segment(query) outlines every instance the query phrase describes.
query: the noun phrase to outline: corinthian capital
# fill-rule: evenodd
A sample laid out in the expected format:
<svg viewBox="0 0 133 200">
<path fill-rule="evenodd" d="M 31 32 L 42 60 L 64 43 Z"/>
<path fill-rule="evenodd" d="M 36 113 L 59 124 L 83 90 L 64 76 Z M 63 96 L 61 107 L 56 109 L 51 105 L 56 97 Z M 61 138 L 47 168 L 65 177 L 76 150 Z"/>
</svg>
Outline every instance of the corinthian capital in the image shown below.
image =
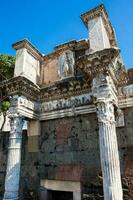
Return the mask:
<svg viewBox="0 0 133 200">
<path fill-rule="evenodd" d="M 92 95 L 94 99 L 94 103 L 101 102 L 111 102 L 117 106 L 118 102 L 117 97 L 117 91 L 112 79 L 111 78 L 108 74 L 99 73 L 93 80 L 92 83 Z"/>
<path fill-rule="evenodd" d="M 114 111 L 114 107 L 112 103 L 112 102 L 105 100 L 101 99 L 101 101 L 98 101 L 96 105 L 97 109 L 97 113 L 98 119 L 99 122 L 108 123 L 115 123 Z"/>
</svg>

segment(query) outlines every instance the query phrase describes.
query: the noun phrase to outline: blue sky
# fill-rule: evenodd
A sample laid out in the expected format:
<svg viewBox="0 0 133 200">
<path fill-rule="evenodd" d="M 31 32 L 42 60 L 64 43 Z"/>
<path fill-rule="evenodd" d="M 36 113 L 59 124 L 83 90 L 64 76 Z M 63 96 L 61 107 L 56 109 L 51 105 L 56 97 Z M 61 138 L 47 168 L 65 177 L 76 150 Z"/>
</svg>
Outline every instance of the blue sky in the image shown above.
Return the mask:
<svg viewBox="0 0 133 200">
<path fill-rule="evenodd" d="M 0 53 L 4 53 L 8 54 L 15 55 L 15 51 L 12 49 L 11 45 L 15 42 L 24 38 L 28 38 L 41 52 L 46 54 L 52 51 L 55 46 L 61 43 L 71 40 L 75 39 L 88 38 L 88 32 L 81 20 L 79 16 L 86 11 L 91 9 L 99 4 L 104 3 L 108 13 L 111 21 L 116 32 L 118 44 L 122 51 L 123 60 L 127 68 L 133 66 L 133 59 L 132 61 L 133 53 L 133 0 L 102 0 L 104 1 L 96 0 L 0 0 L 0 17 L 1 21 L 0 30 Z"/>
</svg>

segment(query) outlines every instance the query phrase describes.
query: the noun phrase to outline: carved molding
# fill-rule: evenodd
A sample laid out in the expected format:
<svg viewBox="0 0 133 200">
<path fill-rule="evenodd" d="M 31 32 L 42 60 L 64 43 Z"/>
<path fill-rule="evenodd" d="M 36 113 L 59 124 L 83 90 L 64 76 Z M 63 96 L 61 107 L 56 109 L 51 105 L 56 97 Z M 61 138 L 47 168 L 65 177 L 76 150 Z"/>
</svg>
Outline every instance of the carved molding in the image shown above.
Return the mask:
<svg viewBox="0 0 133 200">
<path fill-rule="evenodd" d="M 60 118 L 69 117 L 80 115 L 92 113 L 96 112 L 96 109 L 94 105 L 93 104 L 91 105 L 82 106 L 78 107 L 75 107 L 67 109 L 63 109 L 54 111 L 46 112 L 40 114 L 40 120 L 43 121 L 41 120 L 45 121 L 44 120 L 56 119 Z"/>
<path fill-rule="evenodd" d="M 94 99 L 94 103 L 98 102 L 102 102 L 102 101 L 104 102 L 109 101 L 113 103 L 114 105 L 118 107 L 118 100 L 117 91 L 115 86 L 110 76 L 109 75 L 105 75 L 101 73 L 99 74 L 93 79 L 92 86 L 92 94 Z"/>
<path fill-rule="evenodd" d="M 4 90 L 8 96 L 19 95 L 25 96 L 30 99 L 32 100 L 44 102 L 42 101 L 48 101 L 65 98 L 69 98 L 70 96 L 74 96 L 79 95 L 90 92 L 91 84 L 92 79 L 98 74 L 102 72 L 104 74 L 109 74 L 117 87 L 120 84 L 126 84 L 127 78 L 126 73 L 122 65 L 120 65 L 119 54 L 119 49 L 112 48 L 96 52 L 92 54 L 82 56 L 75 62 L 77 69 L 80 69 L 86 76 L 81 78 L 73 77 L 70 78 L 65 81 L 66 80 L 61 80 L 53 83 L 53 84 L 42 87 L 34 84 L 30 81 L 24 77 L 16 77 L 1 83 L 0 88 Z"/>
<path fill-rule="evenodd" d="M 54 83 L 54 84 L 41 88 L 40 99 L 41 102 L 49 101 L 53 100 L 57 100 L 65 98 L 69 98 L 73 96 L 81 95 L 82 94 L 89 93 L 91 91 L 90 82 L 86 80 L 75 80 L 75 78 L 64 80 L 59 81 Z"/>
<path fill-rule="evenodd" d="M 96 104 L 97 110 L 97 114 L 99 123 L 115 123 L 114 112 L 114 107 L 112 103 L 113 102 L 108 101 L 105 99 L 101 99 L 101 102 L 99 99 L 99 102 L 98 100 Z"/>
<path fill-rule="evenodd" d="M 38 101 L 39 99 L 39 95 L 40 89 L 38 85 L 36 85 L 26 78 L 21 76 L 19 76 L 14 78 L 1 82 L 0 88 L 5 92 L 7 96 L 22 95 L 23 95 L 29 98 L 29 99 Z"/>
<path fill-rule="evenodd" d="M 118 91 L 118 95 L 119 103 L 120 108 L 131 107 L 133 107 L 133 84 L 130 85 L 122 87 L 119 87 Z"/>
<path fill-rule="evenodd" d="M 95 112 L 95 108 L 93 104 L 90 105 L 91 101 L 87 101 L 88 105 L 84 102 L 80 100 L 80 96 L 84 97 L 84 99 L 87 99 L 88 94 L 90 96 L 92 95 L 91 91 L 90 84 L 89 82 L 81 81 L 74 81 L 60 82 L 46 88 L 41 88 L 43 89 L 39 90 L 38 86 L 36 86 L 30 82 L 25 81 L 28 86 L 29 87 L 25 86 L 25 91 L 21 90 L 21 86 L 23 85 L 23 77 L 19 77 L 12 80 L 6 81 L 0 85 L 0 87 L 6 87 L 10 89 L 8 95 L 12 95 L 12 96 L 16 95 L 19 96 L 19 101 L 17 98 L 18 103 L 17 104 L 13 109 L 14 112 L 18 112 L 27 117 L 31 119 L 39 119 L 39 118 L 43 120 L 55 118 L 58 118 L 62 116 L 71 116 L 75 115 L 73 112 L 73 107 L 75 107 L 75 113 L 77 114 L 81 114 Z M 115 100 L 116 96 L 120 99 L 119 100 L 118 104 L 120 108 L 131 107 L 133 107 L 133 85 L 126 86 L 119 88 L 118 94 L 115 88 L 113 82 L 111 82 L 112 88 L 111 90 Z M 39 110 L 40 105 L 49 104 L 54 101 L 56 104 L 57 108 L 58 106 L 58 110 L 54 109 L 49 110 L 44 109 L 44 111 Z M 103 80 L 103 82 L 101 82 L 101 85 L 105 84 L 108 81 L 112 81 L 108 79 Z M 67 103 L 66 102 L 70 101 L 71 100 L 70 106 L 67 107 Z M 107 91 L 107 87 L 104 94 L 108 95 Z M 100 92 L 100 89 L 96 88 L 98 89 L 96 90 Z M 72 102 L 74 102 L 74 106 L 72 106 Z M 32 95 L 34 96 L 31 96 L 31 90 L 32 91 Z M 66 103 L 66 107 L 64 106 L 65 104 Z M 19 86 L 17 89 L 17 85 Z M 72 100 L 75 99 L 74 101 Z"/>
<path fill-rule="evenodd" d="M 57 111 L 65 109 L 69 109 L 79 107 L 92 104 L 92 97 L 91 93 L 87 93 L 89 94 L 77 95 L 79 96 L 73 96 L 69 98 L 65 99 L 55 100 L 47 102 L 43 102 L 41 105 L 41 113 L 46 113 L 52 111 Z"/>
<path fill-rule="evenodd" d="M 101 73 L 105 74 L 109 74 L 116 85 L 117 86 L 124 85 L 126 84 L 128 79 L 126 71 L 122 63 L 121 62 L 119 55 L 120 51 L 118 48 L 108 48 L 110 49 L 106 49 L 90 54 L 79 57 L 76 64 L 79 69 L 85 74 L 88 79 L 92 80 L 97 74 Z"/>
</svg>

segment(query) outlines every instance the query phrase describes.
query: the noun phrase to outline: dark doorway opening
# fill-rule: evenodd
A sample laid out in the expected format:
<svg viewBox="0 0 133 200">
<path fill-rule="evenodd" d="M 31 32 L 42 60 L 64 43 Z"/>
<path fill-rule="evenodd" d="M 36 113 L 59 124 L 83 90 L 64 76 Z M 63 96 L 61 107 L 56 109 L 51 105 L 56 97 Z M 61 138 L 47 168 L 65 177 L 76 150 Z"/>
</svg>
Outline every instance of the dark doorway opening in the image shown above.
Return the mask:
<svg viewBox="0 0 133 200">
<path fill-rule="evenodd" d="M 58 191 L 51 191 L 53 190 L 49 191 L 51 193 L 50 197 L 51 195 L 51 200 L 73 200 L 73 193 L 72 192 Z"/>
</svg>

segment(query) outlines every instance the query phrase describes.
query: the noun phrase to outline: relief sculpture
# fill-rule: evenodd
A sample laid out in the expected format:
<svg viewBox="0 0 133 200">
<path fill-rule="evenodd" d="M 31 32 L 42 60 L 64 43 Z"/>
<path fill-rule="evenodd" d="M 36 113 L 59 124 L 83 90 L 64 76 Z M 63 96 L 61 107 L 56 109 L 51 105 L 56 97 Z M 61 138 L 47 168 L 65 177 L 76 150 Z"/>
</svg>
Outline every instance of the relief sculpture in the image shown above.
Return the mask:
<svg viewBox="0 0 133 200">
<path fill-rule="evenodd" d="M 66 51 L 62 54 L 60 56 L 58 62 L 58 75 L 61 77 L 59 78 L 63 78 L 71 76 L 74 74 L 74 63 L 75 65 L 74 53 L 72 51 L 68 50 L 69 51 Z"/>
</svg>

